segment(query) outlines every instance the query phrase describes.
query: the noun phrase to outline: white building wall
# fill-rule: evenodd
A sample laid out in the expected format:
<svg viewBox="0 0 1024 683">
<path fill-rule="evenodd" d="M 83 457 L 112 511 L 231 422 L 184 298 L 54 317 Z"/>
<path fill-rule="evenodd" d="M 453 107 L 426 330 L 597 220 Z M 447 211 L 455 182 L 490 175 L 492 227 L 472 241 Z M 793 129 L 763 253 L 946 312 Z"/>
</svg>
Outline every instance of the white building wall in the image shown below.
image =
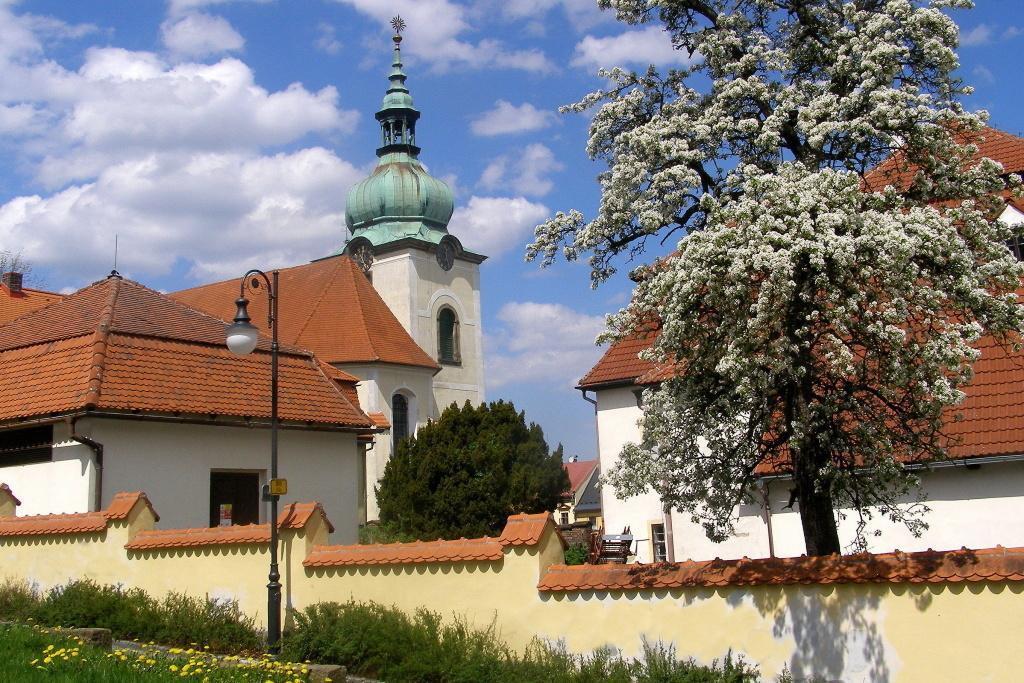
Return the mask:
<svg viewBox="0 0 1024 683">
<path fill-rule="evenodd" d="M 924 518 L 930 527 L 917 539 L 905 527 L 877 517 L 868 527 L 869 550 L 884 553 L 897 549 L 909 552 L 929 549 L 983 548 L 1001 545 L 1008 547 L 1024 546 L 1024 462 L 1006 462 L 972 466 L 939 467 L 920 473 L 925 503 L 931 510 Z M 735 508 L 736 534 L 720 544 L 709 541 L 702 527 L 680 512 L 672 512 L 674 557 L 675 561 L 769 556 L 768 530 L 760 491 L 756 491 L 755 502 Z M 596 391 L 599 446 L 602 473 L 614 466 L 624 444 L 641 439 L 637 422 L 641 415 L 631 386 Z M 651 562 L 650 524 L 663 522 L 661 503 L 654 492 L 619 501 L 609 485 L 601 490 L 606 533 L 617 533 L 629 525 L 637 541 L 637 562 Z M 798 509 L 787 509 L 792 483 L 784 478 L 768 481 L 774 555 L 788 558 L 806 553 Z M 852 551 L 857 520 L 851 513 L 838 522 L 844 551 Z M 881 531 L 881 536 L 873 536 L 874 529 Z M 914 504 L 910 497 L 903 504 Z"/>
<path fill-rule="evenodd" d="M 451 270 L 445 272 L 437 263 L 433 253 L 412 247 L 379 256 L 371 270 L 374 287 L 417 344 L 433 358 L 437 359 L 437 316 L 441 308 L 447 305 L 455 311 L 459 320 L 461 361 L 459 365 L 443 365 L 441 370 L 433 379 L 433 392 L 437 415 L 448 405 L 468 401 L 477 405 L 485 400 L 483 365 L 479 265 L 457 258 Z"/>
<path fill-rule="evenodd" d="M 161 517 L 159 528 L 205 527 L 209 525 L 210 470 L 240 470 L 260 473 L 261 484 L 266 483 L 270 454 L 270 432 L 266 429 L 115 419 L 91 419 L 79 421 L 78 432 L 103 444 L 102 505 L 107 506 L 115 492 L 143 490 Z M 355 435 L 351 433 L 281 430 L 279 442 L 279 475 L 289 480 L 289 493 L 281 499 L 281 503 L 320 501 L 337 531 L 331 538 L 338 543 L 353 543 L 357 541 L 359 476 Z M 268 521 L 269 503 L 261 509 L 261 521 Z"/>
<path fill-rule="evenodd" d="M 393 423 L 391 399 L 396 392 L 402 392 L 409 401 L 411 423 L 409 432 L 413 433 L 437 414 L 432 385 L 433 376 L 431 369 L 377 363 L 373 364 L 340 364 L 339 368 L 360 378 L 357 391 L 361 407 L 366 412 L 380 412 L 387 416 L 389 421 Z M 379 510 L 374 493 L 374 488 L 383 476 L 385 467 L 392 454 L 392 433 L 377 435 L 371 448 L 366 451 L 364 472 L 366 499 L 366 519 L 373 520 L 378 518 Z"/>
<path fill-rule="evenodd" d="M 18 498 L 24 502 L 17 509 L 18 516 L 27 515 L 88 512 L 92 510 L 95 475 L 94 455 L 90 448 L 82 444 L 69 440 L 69 429 L 65 423 L 59 423 L 54 426 L 54 439 L 53 458 L 51 462 L 0 468 L 0 483 L 7 483 Z"/>
<path fill-rule="evenodd" d="M 642 414 L 632 387 L 622 387 L 596 391 L 600 471 L 603 477 L 617 465 L 622 448 L 628 443 L 640 441 L 640 430 L 637 423 Z M 662 523 L 664 518 L 659 498 L 653 491 L 624 500 L 620 499 L 610 485 L 605 484 L 601 488 L 602 511 L 606 533 L 620 533 L 628 526 L 636 540 L 637 559 L 641 562 L 650 562 L 652 557 L 650 528 L 652 524 Z"/>
</svg>

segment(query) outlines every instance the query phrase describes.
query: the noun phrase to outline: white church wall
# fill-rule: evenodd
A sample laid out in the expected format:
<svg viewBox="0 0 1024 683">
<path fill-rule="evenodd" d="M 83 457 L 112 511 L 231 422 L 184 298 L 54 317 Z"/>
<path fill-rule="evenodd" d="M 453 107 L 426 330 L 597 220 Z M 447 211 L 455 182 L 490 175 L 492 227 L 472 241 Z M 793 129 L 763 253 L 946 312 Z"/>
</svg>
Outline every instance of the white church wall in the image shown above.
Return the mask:
<svg viewBox="0 0 1024 683">
<path fill-rule="evenodd" d="M 60 423 L 54 425 L 54 444 L 51 462 L 40 463 L 0 468 L 0 483 L 7 483 L 23 503 L 18 509 L 18 515 L 28 515 L 89 512 L 92 508 L 95 475 L 94 456 L 92 450 L 85 445 L 69 440 L 69 430 L 66 424 Z"/>
<path fill-rule="evenodd" d="M 433 394 L 433 375 L 430 369 L 379 363 L 362 365 L 356 364 L 343 364 L 338 367 L 362 379 L 356 388 L 363 411 L 383 413 L 389 421 L 393 420 L 391 404 L 391 397 L 399 391 L 409 399 L 411 434 L 437 414 Z M 374 494 L 374 488 L 383 476 L 385 467 L 392 453 L 393 432 L 376 436 L 372 447 L 367 450 L 365 458 L 364 483 L 366 494 L 366 519 L 371 520 L 379 518 L 379 511 Z"/>
<path fill-rule="evenodd" d="M 104 466 L 102 476 L 102 502 L 105 507 L 116 492 L 144 490 L 160 514 L 162 528 L 204 527 L 209 525 L 210 470 L 239 470 L 259 473 L 261 484 L 266 482 L 270 456 L 270 434 L 268 429 L 113 419 L 83 419 L 79 424 L 79 431 L 104 445 Z M 359 476 L 357 439 L 352 433 L 284 429 L 279 434 L 279 474 L 288 480 L 289 492 L 280 502 L 320 501 L 336 529 L 331 539 L 338 544 L 357 542 Z M 261 505 L 261 521 L 267 521 L 268 505 Z"/>
<path fill-rule="evenodd" d="M 461 359 L 460 364 L 443 364 L 441 370 L 433 379 L 433 394 L 438 413 L 452 403 L 463 403 L 467 400 L 475 404 L 484 401 L 484 393 L 479 265 L 457 259 L 450 271 L 443 271 L 432 253 L 414 248 L 406 248 L 395 252 L 382 255 L 374 262 L 371 272 L 374 286 L 402 324 L 422 349 L 434 359 L 438 359 L 437 336 L 437 316 L 443 306 L 450 306 L 458 315 Z"/>
</svg>

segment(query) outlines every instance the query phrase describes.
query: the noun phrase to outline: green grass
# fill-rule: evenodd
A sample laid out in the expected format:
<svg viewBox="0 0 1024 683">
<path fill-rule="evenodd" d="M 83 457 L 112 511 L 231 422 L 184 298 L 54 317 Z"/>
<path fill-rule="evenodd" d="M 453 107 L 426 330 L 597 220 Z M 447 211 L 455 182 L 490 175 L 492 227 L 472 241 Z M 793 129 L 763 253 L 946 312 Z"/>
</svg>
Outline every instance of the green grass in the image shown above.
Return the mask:
<svg viewBox="0 0 1024 683">
<path fill-rule="evenodd" d="M 179 658 L 145 648 L 140 652 L 108 652 L 85 645 L 75 639 L 44 632 L 40 628 L 20 625 L 0 625 L 0 681 L 95 683 L 165 682 L 188 680 L 217 682 L 226 681 L 281 682 L 307 681 L 302 665 L 276 664 L 261 658 L 237 668 L 221 668 L 212 657 L 200 651 L 184 651 Z"/>
</svg>

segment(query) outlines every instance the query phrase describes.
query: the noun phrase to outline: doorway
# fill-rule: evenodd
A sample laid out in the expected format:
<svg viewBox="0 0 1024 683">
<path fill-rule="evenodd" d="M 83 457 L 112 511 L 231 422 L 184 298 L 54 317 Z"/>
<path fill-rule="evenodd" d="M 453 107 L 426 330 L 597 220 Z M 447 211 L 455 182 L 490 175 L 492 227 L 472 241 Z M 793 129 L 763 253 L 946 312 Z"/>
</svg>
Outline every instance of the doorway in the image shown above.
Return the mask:
<svg viewBox="0 0 1024 683">
<path fill-rule="evenodd" d="M 215 472 L 210 473 L 210 527 L 259 523 L 259 474 L 255 472 Z"/>
</svg>

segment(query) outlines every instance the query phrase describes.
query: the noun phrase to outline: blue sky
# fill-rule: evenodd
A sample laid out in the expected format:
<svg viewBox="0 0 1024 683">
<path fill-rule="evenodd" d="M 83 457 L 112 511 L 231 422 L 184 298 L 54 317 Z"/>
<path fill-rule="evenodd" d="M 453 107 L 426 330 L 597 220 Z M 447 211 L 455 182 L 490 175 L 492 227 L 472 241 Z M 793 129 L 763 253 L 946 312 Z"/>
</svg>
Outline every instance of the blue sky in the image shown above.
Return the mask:
<svg viewBox="0 0 1024 683">
<path fill-rule="evenodd" d="M 559 264 L 544 271 L 522 259 L 534 226 L 556 211 L 578 208 L 591 215 L 599 199 L 595 177 L 601 168 L 586 157 L 587 118 L 555 111 L 601 85 L 598 66 L 672 65 L 682 59 L 656 27 L 628 27 L 596 8 L 596 0 L 202 0 L 74 2 L 0 0 L 0 249 L 21 252 L 35 267 L 37 282 L 51 289 L 72 290 L 104 276 L 112 266 L 114 235 L 119 235 L 119 271 L 150 286 L 168 291 L 241 274 L 246 268 L 294 265 L 331 253 L 346 239 L 343 215 L 346 189 L 372 169 L 379 130 L 373 116 L 383 95 L 390 56 L 388 19 L 399 12 L 408 23 L 403 47 L 410 88 L 422 115 L 417 132 L 426 165 L 455 188 L 457 208 L 450 228 L 468 247 L 492 256 L 481 268 L 489 398 L 511 399 L 570 453 L 595 456 L 593 409 L 571 387 L 601 354 L 592 343 L 607 313 L 625 305 L 630 287 L 624 271 L 596 291 L 590 289 L 586 264 Z M 982 0 L 980 9 L 954 14 L 962 29 L 962 77 L 977 89 L 968 106 L 990 111 L 993 126 L 1024 134 L 1018 55 L 1024 47 L 1024 2 Z"/>
</svg>

